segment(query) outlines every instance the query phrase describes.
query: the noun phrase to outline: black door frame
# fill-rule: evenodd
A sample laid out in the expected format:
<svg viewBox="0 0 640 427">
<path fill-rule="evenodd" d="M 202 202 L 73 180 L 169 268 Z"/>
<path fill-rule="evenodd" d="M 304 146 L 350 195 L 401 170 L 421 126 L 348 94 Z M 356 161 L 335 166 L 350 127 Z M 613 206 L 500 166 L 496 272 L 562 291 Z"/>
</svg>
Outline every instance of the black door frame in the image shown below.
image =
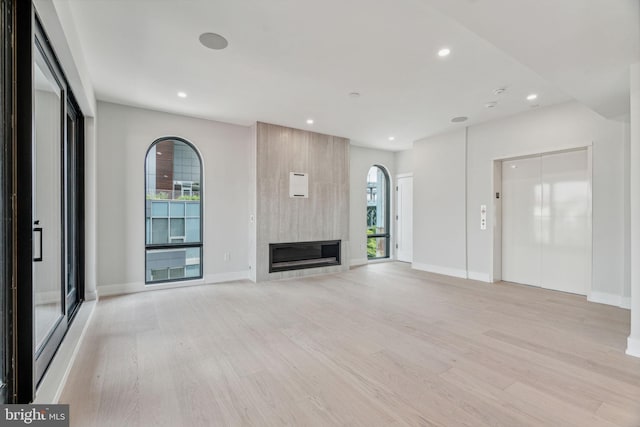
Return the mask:
<svg viewBox="0 0 640 427">
<path fill-rule="evenodd" d="M 16 75 L 15 84 L 16 101 L 15 108 L 16 162 L 15 181 L 20 183 L 19 194 L 15 184 L 15 218 L 16 256 L 14 260 L 16 292 L 17 297 L 14 330 L 16 340 L 14 377 L 15 385 L 14 402 L 26 403 L 31 402 L 35 396 L 34 365 L 33 303 L 32 262 L 33 255 L 32 240 L 32 157 L 33 66 L 34 26 L 35 16 L 32 1 L 18 1 L 16 5 L 15 64 Z"/>
<path fill-rule="evenodd" d="M 39 21 L 32 0 L 7 0 L 12 2 L 15 8 L 14 65 L 15 75 L 14 98 L 14 130 L 15 140 L 13 195 L 14 206 L 13 215 L 14 223 L 13 232 L 15 247 L 13 260 L 15 296 L 13 321 L 14 349 L 13 392 L 10 400 L 15 403 L 28 403 L 34 400 L 37 384 L 58 347 L 47 349 L 47 354 L 38 356 L 48 360 L 40 364 L 36 362 L 34 343 L 33 252 L 33 136 L 34 78 L 33 60 L 36 36 L 47 58 L 58 71 L 58 77 L 63 82 L 61 126 L 62 153 L 66 144 L 66 109 L 69 102 L 74 107 L 78 121 L 78 145 L 76 166 L 78 217 L 78 235 L 76 239 L 78 250 L 77 284 L 78 288 L 78 306 L 84 298 L 84 135 L 83 116 L 69 88 L 69 84 L 46 34 Z M 65 333 L 74 313 L 69 313 L 66 302 L 66 277 L 61 290 L 65 308 Z M 63 180 L 61 188 L 64 196 L 61 200 L 65 214 L 62 218 L 63 231 L 66 227 L 66 180 Z M 63 175 L 67 173 L 66 160 L 60 165 Z M 66 248 L 62 247 L 63 265 L 66 261 Z"/>
<path fill-rule="evenodd" d="M 2 305 L 0 323 L 2 334 L 2 353 L 0 359 L 3 374 L 0 380 L 0 403 L 8 403 L 13 393 L 14 383 L 12 363 L 13 347 L 13 317 L 14 309 L 13 305 L 14 297 L 12 282 L 13 268 L 13 252 L 14 244 L 12 232 L 13 228 L 12 196 L 13 192 L 13 130 L 12 123 L 13 101 L 13 51 L 11 42 L 13 34 L 14 22 L 14 0 L 0 0 L 1 41 L 0 52 L 0 87 L 1 101 L 0 110 L 1 114 L 0 121 L 0 183 L 0 239 L 2 243 L 0 250 L 0 301 Z"/>
</svg>

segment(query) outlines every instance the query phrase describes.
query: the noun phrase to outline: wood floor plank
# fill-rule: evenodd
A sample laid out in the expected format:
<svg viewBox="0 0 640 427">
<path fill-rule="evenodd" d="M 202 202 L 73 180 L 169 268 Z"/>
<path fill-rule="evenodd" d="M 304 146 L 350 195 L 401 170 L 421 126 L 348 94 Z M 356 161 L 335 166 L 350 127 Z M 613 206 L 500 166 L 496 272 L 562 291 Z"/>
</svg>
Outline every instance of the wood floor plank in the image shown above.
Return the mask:
<svg viewBox="0 0 640 427">
<path fill-rule="evenodd" d="M 158 291 L 107 298 L 99 302 L 60 400 L 71 405 L 71 425 L 81 427 L 108 426 L 317 426 L 340 425 L 385 426 L 631 426 L 640 427 L 640 360 L 625 355 L 623 351 L 629 330 L 629 311 L 587 302 L 584 297 L 511 284 L 489 284 L 416 271 L 401 263 L 384 263 L 355 268 L 343 273 L 255 284 L 245 281 Z"/>
</svg>

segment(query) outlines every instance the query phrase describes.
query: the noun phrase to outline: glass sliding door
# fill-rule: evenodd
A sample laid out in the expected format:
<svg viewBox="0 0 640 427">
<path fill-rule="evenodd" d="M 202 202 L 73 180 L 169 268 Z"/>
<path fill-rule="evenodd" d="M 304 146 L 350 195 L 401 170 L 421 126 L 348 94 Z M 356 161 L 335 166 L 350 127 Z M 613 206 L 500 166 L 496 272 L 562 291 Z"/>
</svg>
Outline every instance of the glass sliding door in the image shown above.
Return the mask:
<svg viewBox="0 0 640 427">
<path fill-rule="evenodd" d="M 63 290 L 63 284 L 66 280 L 63 261 L 65 242 L 65 234 L 63 202 L 63 163 L 64 107 L 64 85 L 56 68 L 46 56 L 45 49 L 37 36 L 34 52 L 33 161 L 32 207 L 33 211 L 33 295 L 36 371 L 37 378 L 41 377 L 66 330 L 66 294 Z"/>
<path fill-rule="evenodd" d="M 82 230 L 84 224 L 82 215 L 83 197 L 83 182 L 81 178 L 83 171 L 82 165 L 83 153 L 83 143 L 81 135 L 82 125 L 82 118 L 75 103 L 67 99 L 65 153 L 64 158 L 66 163 L 65 167 L 66 177 L 65 188 L 66 222 L 66 273 L 66 297 L 67 315 L 70 319 L 74 315 L 80 301 L 82 279 L 83 275 L 83 261 Z"/>
</svg>

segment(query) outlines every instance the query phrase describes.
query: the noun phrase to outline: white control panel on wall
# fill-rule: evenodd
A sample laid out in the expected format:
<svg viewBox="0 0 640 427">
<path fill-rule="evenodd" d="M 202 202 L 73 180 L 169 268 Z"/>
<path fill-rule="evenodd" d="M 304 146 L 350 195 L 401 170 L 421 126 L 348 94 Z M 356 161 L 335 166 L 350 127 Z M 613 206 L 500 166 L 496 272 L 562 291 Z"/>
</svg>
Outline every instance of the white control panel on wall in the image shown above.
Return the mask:
<svg viewBox="0 0 640 427">
<path fill-rule="evenodd" d="M 482 230 L 486 230 L 487 228 L 487 206 L 485 205 L 481 205 L 480 208 L 480 229 Z"/>
<path fill-rule="evenodd" d="M 290 176 L 289 195 L 290 198 L 308 198 L 308 174 L 306 173 L 290 172 Z"/>
</svg>

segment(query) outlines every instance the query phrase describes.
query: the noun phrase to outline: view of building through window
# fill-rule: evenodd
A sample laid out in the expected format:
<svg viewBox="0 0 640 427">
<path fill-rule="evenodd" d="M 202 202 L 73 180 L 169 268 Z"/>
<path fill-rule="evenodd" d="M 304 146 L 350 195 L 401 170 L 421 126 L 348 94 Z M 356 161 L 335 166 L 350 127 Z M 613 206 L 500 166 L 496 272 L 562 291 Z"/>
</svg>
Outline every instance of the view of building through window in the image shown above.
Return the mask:
<svg viewBox="0 0 640 427">
<path fill-rule="evenodd" d="M 367 177 L 367 255 L 368 259 L 385 258 L 389 256 L 389 219 L 388 215 L 389 207 L 389 179 L 385 170 L 379 166 L 372 166 L 369 171 Z"/>
<path fill-rule="evenodd" d="M 201 194 L 202 171 L 200 158 L 196 150 L 187 142 L 176 138 L 160 140 L 152 145 L 147 154 L 146 161 L 146 201 L 145 205 L 146 239 L 146 283 L 202 277 L 202 217 Z"/>
</svg>

